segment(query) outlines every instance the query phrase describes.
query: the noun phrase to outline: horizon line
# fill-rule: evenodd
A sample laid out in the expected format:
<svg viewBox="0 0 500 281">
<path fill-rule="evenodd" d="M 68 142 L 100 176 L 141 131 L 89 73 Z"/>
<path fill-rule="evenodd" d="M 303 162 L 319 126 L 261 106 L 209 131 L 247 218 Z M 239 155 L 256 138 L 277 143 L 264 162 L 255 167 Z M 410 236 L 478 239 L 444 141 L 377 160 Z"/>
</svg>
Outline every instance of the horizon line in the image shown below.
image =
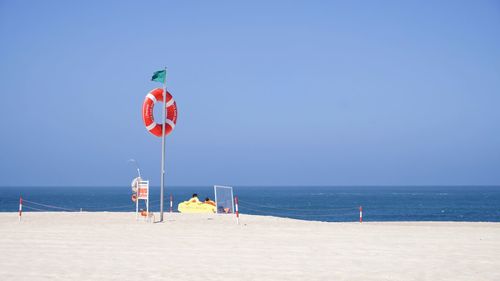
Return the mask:
<svg viewBox="0 0 500 281">
<path fill-rule="evenodd" d="M 500 187 L 500 184 L 372 184 L 374 185 L 366 184 L 351 184 L 341 185 L 337 184 L 329 185 L 301 185 L 303 184 L 295 185 L 247 185 L 249 184 L 241 185 L 231 185 L 225 184 L 223 185 L 234 187 L 242 187 L 246 188 L 255 187 L 275 187 L 279 188 L 288 187 Z M 0 188 L 14 187 L 53 187 L 57 188 L 62 187 L 114 187 L 129 186 L 127 185 L 2 185 Z M 207 186 L 212 187 L 218 184 L 212 184 L 208 185 L 200 184 L 196 185 L 194 184 L 192 185 L 168 185 L 171 187 L 200 187 Z M 160 187 L 160 185 L 151 185 L 151 187 Z"/>
</svg>

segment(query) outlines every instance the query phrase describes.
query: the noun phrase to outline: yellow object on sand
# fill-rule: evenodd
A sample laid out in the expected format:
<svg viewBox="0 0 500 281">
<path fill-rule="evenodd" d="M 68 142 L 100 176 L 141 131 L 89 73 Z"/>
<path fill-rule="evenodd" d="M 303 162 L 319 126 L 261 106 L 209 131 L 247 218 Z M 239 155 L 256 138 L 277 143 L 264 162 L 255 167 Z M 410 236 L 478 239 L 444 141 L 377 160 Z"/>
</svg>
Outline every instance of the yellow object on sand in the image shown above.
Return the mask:
<svg viewBox="0 0 500 281">
<path fill-rule="evenodd" d="M 183 202 L 178 204 L 178 211 L 182 213 L 215 213 L 216 209 L 216 207 L 210 204 L 203 203 L 198 201 L 199 202 L 195 202 L 185 201 Z"/>
</svg>

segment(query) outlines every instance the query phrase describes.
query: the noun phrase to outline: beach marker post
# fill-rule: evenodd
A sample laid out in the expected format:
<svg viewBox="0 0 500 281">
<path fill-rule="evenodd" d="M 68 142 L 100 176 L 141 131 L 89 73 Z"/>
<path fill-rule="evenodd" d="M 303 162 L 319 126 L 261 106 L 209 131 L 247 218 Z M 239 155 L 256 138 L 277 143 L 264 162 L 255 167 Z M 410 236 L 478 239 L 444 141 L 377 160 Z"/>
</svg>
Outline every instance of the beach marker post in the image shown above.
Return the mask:
<svg viewBox="0 0 500 281">
<path fill-rule="evenodd" d="M 174 212 L 173 211 L 173 197 L 171 193 L 170 195 L 170 213 Z"/>
<path fill-rule="evenodd" d="M 237 224 L 239 225 L 239 217 L 238 202 L 238 197 L 236 196 L 234 197 L 235 207 L 235 212 L 237 220 Z"/>
<path fill-rule="evenodd" d="M 359 208 L 359 222 L 362 223 L 363 214 L 362 207 L 361 205 Z"/>
<path fill-rule="evenodd" d="M 19 203 L 19 221 L 21 221 L 22 211 L 22 196 L 20 196 Z"/>
</svg>

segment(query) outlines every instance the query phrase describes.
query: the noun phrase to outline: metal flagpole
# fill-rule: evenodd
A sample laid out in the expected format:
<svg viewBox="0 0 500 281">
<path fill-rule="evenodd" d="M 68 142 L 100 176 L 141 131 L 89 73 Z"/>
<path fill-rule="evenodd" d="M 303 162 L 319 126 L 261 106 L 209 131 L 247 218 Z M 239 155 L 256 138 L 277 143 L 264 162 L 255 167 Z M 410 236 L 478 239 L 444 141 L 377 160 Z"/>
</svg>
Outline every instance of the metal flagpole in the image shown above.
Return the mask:
<svg viewBox="0 0 500 281">
<path fill-rule="evenodd" d="M 167 104 L 166 97 L 167 88 L 166 83 L 166 72 L 167 68 L 165 66 L 164 71 L 165 71 L 163 95 L 163 112 L 162 137 L 162 149 L 161 170 L 161 180 L 160 201 L 160 222 L 163 222 L 164 206 L 163 207 L 164 199 L 164 185 L 165 163 L 165 134 L 166 112 L 166 102 Z"/>
</svg>

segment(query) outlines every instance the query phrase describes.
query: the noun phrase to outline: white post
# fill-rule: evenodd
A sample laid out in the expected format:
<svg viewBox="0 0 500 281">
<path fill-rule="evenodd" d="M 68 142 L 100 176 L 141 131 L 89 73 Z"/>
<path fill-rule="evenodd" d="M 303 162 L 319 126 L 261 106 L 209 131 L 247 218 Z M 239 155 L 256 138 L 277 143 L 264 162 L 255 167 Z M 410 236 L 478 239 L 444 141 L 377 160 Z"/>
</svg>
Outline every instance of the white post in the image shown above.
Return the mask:
<svg viewBox="0 0 500 281">
<path fill-rule="evenodd" d="M 160 201 L 160 222 L 163 222 L 163 216 L 164 186 L 165 163 L 165 134 L 166 112 L 166 102 L 167 104 L 166 97 L 167 88 L 166 83 L 166 77 L 167 73 L 166 72 L 167 68 L 165 67 L 164 89 L 163 90 L 163 113 L 162 118 L 163 122 L 162 127 L 162 149 L 161 170 L 161 180 Z"/>
<path fill-rule="evenodd" d="M 22 196 L 20 196 L 19 203 L 19 222 L 21 222 L 22 210 Z"/>
<path fill-rule="evenodd" d="M 137 198 L 139 198 L 138 194 L 139 186 L 139 180 L 137 184 L 136 199 L 136 222 L 138 219 L 138 205 L 139 199 Z"/>
<path fill-rule="evenodd" d="M 234 198 L 235 208 L 235 212 L 238 226 L 240 224 L 239 221 L 239 217 L 238 202 L 238 198 L 236 195 Z"/>
<path fill-rule="evenodd" d="M 133 158 L 133 162 L 136 164 L 136 168 L 138 173 L 139 178 L 141 178 L 140 170 L 138 162 L 134 159 Z"/>
<path fill-rule="evenodd" d="M 216 187 L 218 186 L 214 185 L 214 194 L 215 198 L 213 199 L 215 199 L 216 207 L 216 213 L 218 213 L 218 206 L 217 193 L 217 189 Z"/>
</svg>

